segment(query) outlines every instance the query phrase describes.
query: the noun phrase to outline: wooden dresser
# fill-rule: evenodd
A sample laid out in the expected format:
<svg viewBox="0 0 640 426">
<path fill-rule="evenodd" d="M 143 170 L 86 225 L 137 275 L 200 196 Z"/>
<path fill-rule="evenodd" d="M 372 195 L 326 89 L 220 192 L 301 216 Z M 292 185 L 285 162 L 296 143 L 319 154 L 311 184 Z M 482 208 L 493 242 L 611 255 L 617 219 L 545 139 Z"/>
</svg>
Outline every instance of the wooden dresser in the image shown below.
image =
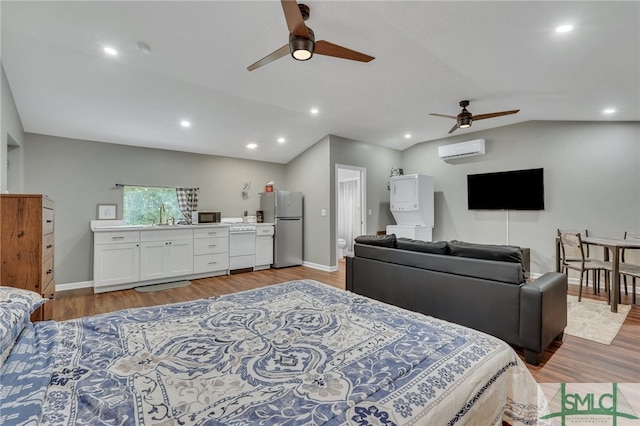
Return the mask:
<svg viewBox="0 0 640 426">
<path fill-rule="evenodd" d="M 55 291 L 54 268 L 54 201 L 42 195 L 10 194 L 0 194 L 0 281 L 2 285 L 27 289 L 38 293 L 49 300 L 32 315 L 32 321 L 48 320 L 52 319 Z"/>
</svg>

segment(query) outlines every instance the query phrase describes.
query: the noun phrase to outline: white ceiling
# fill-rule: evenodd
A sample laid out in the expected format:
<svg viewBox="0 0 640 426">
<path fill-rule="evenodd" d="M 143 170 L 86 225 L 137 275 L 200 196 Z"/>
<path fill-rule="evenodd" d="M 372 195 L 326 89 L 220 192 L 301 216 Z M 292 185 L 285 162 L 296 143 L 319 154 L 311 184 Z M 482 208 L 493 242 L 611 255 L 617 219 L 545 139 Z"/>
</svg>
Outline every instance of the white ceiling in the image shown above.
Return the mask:
<svg viewBox="0 0 640 426">
<path fill-rule="evenodd" d="M 72 138 L 285 163 L 328 134 L 332 134 L 402 150 L 416 143 L 445 137 L 455 121 L 427 115 L 432 112 L 457 115 L 461 99 L 471 99 L 470 112 L 477 114 L 520 108 L 519 114 L 475 122 L 471 129 L 455 131 L 454 135 L 531 120 L 640 120 L 640 1 L 551 1 L 441 2 L 429 1 L 307 1 L 312 13 L 307 23 L 315 32 L 317 41 L 322 39 L 377 57 L 370 64 L 317 55 L 307 62 L 298 62 L 287 56 L 250 73 L 246 67 L 288 42 L 288 32 L 280 1 L 121 1 L 33 2 L 1 1 L 1 57 L 25 131 Z M 565 22 L 575 25 L 572 33 L 558 34 L 554 29 Z M 108 57 L 102 50 L 108 44 L 120 52 L 117 57 Z M 152 47 L 147 56 L 137 48 L 139 40 Z M 253 152 L 244 148 L 249 140 L 260 144 Z M 183 117 L 193 124 L 188 130 L 179 125 Z M 618 110 L 608 117 L 601 112 L 609 106 Z M 308 112 L 313 106 L 320 110 L 316 117 Z"/>
</svg>

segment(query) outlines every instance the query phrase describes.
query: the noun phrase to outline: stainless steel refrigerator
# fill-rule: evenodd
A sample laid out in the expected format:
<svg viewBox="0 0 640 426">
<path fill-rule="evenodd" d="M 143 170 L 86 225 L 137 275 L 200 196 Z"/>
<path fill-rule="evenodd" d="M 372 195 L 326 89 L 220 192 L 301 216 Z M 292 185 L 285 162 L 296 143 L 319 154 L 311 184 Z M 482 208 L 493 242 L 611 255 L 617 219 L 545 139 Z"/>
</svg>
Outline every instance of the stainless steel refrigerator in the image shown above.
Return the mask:
<svg viewBox="0 0 640 426">
<path fill-rule="evenodd" d="M 260 205 L 264 215 L 264 222 L 275 224 L 274 247 L 274 257 L 273 268 L 279 268 L 298 265 L 302 265 L 303 253 L 303 194 L 300 192 L 279 190 L 272 192 L 265 192 L 260 194 Z"/>
</svg>

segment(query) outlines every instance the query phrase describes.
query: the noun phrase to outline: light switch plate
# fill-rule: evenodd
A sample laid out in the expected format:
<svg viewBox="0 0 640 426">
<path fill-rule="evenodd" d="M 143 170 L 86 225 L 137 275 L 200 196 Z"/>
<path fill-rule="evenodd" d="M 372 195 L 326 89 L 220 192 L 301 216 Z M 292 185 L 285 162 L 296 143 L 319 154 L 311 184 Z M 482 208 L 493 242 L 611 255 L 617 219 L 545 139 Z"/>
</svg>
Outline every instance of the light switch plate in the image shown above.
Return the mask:
<svg viewBox="0 0 640 426">
<path fill-rule="evenodd" d="M 324 209 L 321 209 L 321 216 L 326 216 L 326 209 L 322 208 Z"/>
</svg>

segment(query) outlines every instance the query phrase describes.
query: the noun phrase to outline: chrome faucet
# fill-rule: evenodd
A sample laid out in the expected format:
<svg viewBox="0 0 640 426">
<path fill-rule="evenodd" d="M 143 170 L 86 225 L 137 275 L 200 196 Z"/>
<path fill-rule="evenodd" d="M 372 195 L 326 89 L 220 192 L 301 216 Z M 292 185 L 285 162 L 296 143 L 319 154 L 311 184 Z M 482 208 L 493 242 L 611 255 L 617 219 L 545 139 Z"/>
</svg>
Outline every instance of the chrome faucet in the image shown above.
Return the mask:
<svg viewBox="0 0 640 426">
<path fill-rule="evenodd" d="M 159 224 L 162 225 L 163 223 L 163 213 L 165 212 L 165 208 L 164 204 L 161 204 L 159 212 Z"/>
</svg>

